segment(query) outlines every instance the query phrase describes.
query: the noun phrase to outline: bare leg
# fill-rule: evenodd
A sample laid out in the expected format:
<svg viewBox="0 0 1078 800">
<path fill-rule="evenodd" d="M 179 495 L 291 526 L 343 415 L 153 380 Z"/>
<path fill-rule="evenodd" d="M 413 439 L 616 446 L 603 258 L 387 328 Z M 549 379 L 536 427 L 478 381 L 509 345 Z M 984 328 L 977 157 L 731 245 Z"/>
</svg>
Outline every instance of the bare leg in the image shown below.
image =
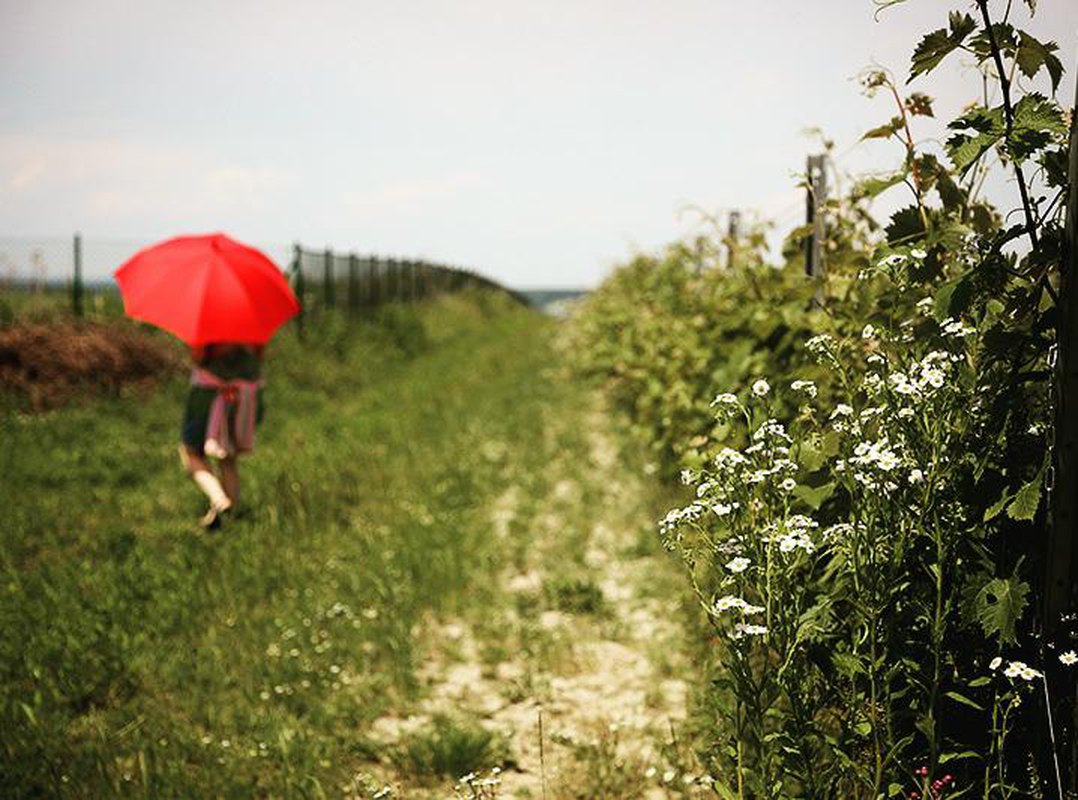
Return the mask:
<svg viewBox="0 0 1078 800">
<path fill-rule="evenodd" d="M 239 499 L 240 485 L 240 478 L 238 470 L 238 457 L 234 455 L 230 457 L 219 461 L 219 465 L 221 474 L 221 482 L 225 491 L 234 506 L 237 504 Z"/>
<path fill-rule="evenodd" d="M 210 464 L 203 455 L 182 445 L 180 451 L 180 457 L 184 467 L 195 483 L 208 499 L 211 507 L 203 519 L 203 525 L 207 527 L 215 527 L 220 513 L 226 511 L 231 508 L 232 503 L 229 496 L 215 475 Z"/>
</svg>

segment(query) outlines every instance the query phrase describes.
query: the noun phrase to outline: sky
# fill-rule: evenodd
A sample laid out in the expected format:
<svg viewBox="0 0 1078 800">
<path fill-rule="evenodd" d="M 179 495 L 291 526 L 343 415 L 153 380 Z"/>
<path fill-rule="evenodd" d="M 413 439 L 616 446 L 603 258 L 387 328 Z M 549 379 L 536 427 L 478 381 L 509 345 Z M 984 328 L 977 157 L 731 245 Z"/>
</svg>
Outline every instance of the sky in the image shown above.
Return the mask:
<svg viewBox="0 0 1078 800">
<path fill-rule="evenodd" d="M 276 0 L 139 0 L 0 0 L 0 237 L 68 237 L 77 229 L 89 240 L 148 242 L 176 234 L 220 230 L 280 253 L 291 242 L 468 266 L 514 287 L 589 287 L 638 250 L 651 251 L 694 230 L 693 206 L 718 215 L 734 208 L 777 221 L 780 231 L 799 225 L 804 203 L 797 174 L 820 141 L 807 131 L 820 127 L 833 142 L 841 172 L 885 171 L 901 159 L 895 144 L 857 141 L 893 114 L 885 97 L 865 98 L 856 76 L 875 63 L 906 77 L 911 50 L 924 32 L 945 25 L 948 9 L 970 5 L 966 0 L 912 0 L 878 14 L 872 0 L 543 0 L 351 0 L 347 2 Z M 1078 44 L 1078 1 L 1041 0 L 1038 15 L 1024 26 L 1042 39 L 1056 40 L 1068 72 L 1059 99 L 1071 106 Z M 958 57 L 909 87 L 936 96 L 937 117 L 947 120 L 980 93 L 980 78 Z M 1001 178 L 990 189 L 1005 206 L 1014 188 Z M 926 120 L 916 133 L 924 138 L 941 137 L 941 125 Z M 1017 20 L 1026 23 L 1025 6 L 1015 0 Z"/>
</svg>

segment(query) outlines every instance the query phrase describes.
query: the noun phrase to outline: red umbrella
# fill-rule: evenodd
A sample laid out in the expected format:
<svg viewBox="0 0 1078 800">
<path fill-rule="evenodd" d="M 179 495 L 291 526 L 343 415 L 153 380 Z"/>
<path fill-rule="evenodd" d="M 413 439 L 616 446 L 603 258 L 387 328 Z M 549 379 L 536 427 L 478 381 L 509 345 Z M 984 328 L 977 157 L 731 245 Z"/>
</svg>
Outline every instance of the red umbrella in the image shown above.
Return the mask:
<svg viewBox="0 0 1078 800">
<path fill-rule="evenodd" d="M 115 272 L 127 314 L 173 333 L 190 345 L 224 342 L 263 344 L 271 338 L 276 329 L 299 311 L 299 303 L 280 270 L 267 256 L 220 233 L 201 236 L 188 236 L 173 238 L 139 251 Z"/>
</svg>

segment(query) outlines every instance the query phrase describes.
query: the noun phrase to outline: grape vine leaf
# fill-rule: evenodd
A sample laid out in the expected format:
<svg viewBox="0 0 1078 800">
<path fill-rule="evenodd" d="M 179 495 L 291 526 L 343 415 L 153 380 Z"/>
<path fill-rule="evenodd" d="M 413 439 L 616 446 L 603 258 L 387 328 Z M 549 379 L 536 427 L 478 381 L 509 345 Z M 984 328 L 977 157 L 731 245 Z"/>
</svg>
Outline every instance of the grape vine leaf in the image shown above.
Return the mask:
<svg viewBox="0 0 1078 800">
<path fill-rule="evenodd" d="M 976 24 L 970 15 L 952 11 L 949 16 L 949 29 L 943 28 L 930 32 L 924 36 L 913 54 L 911 71 L 908 83 L 920 75 L 931 71 L 948 55 L 963 44 L 966 39 L 976 28 Z"/>
<path fill-rule="evenodd" d="M 1032 93 L 1021 98 L 1014 108 L 1014 120 L 1011 134 L 1008 140 L 1007 151 L 1015 161 L 1020 163 L 1032 155 L 1048 146 L 1054 137 L 1061 136 L 1067 132 L 1066 123 L 1059 107 L 1040 94 Z"/>
<path fill-rule="evenodd" d="M 1035 516 L 1040 503 L 1043 474 L 1043 469 L 1035 478 L 1022 486 L 1015 495 L 1014 499 L 1007 507 L 1007 513 L 1010 519 L 1028 521 L 1033 520 Z"/>
<path fill-rule="evenodd" d="M 887 243 L 894 245 L 906 243 L 910 241 L 922 238 L 926 232 L 925 224 L 919 208 L 915 206 L 908 206 L 894 213 L 889 224 L 886 229 Z"/>
<path fill-rule="evenodd" d="M 890 188 L 900 183 L 906 178 L 908 173 L 904 170 L 890 175 L 869 176 L 858 182 L 854 188 L 853 194 L 859 197 L 870 199 L 874 198 Z"/>
<path fill-rule="evenodd" d="M 1041 42 L 1023 31 L 1019 31 L 1019 45 L 1015 56 L 1019 69 L 1028 78 L 1033 78 L 1042 68 L 1046 68 L 1051 78 L 1053 93 L 1057 90 L 1063 76 L 1064 68 L 1061 61 L 1054 53 L 1059 50 L 1057 42 Z"/>
<path fill-rule="evenodd" d="M 946 149 L 956 170 L 962 175 L 1005 136 L 1006 128 L 1002 106 L 991 109 L 978 105 L 959 118 L 950 123 L 948 127 L 959 132 L 949 138 L 946 143 Z"/>
<path fill-rule="evenodd" d="M 987 636 L 998 636 L 1002 642 L 1014 642 L 1016 625 L 1028 604 L 1027 596 L 1030 590 L 1029 584 L 1013 576 L 1009 578 L 994 578 L 981 588 L 975 599 L 977 619 Z"/>
<path fill-rule="evenodd" d="M 871 129 L 862 136 L 862 140 L 874 139 L 878 138 L 882 139 L 886 139 L 895 134 L 904 127 L 904 122 L 901 117 L 897 116 L 891 119 L 887 124 Z"/>
</svg>

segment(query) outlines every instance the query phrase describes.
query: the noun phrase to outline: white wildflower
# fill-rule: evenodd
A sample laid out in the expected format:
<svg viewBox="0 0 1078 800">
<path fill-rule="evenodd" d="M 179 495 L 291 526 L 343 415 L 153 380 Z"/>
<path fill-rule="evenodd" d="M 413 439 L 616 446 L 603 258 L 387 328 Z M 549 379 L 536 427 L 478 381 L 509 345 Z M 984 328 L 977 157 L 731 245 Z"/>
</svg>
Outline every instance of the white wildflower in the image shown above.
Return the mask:
<svg viewBox="0 0 1078 800">
<path fill-rule="evenodd" d="M 736 574 L 744 572 L 749 567 L 751 563 L 750 559 L 744 557 L 738 556 L 729 561 L 725 566 L 729 571 Z"/>
<path fill-rule="evenodd" d="M 944 335 L 949 337 L 958 338 L 963 338 L 976 333 L 976 329 L 959 320 L 948 318 L 940 323 Z"/>
<path fill-rule="evenodd" d="M 923 482 L 924 478 L 923 472 L 919 469 L 915 469 L 911 470 L 908 477 L 910 484 L 919 484 Z"/>
<path fill-rule="evenodd" d="M 716 396 L 710 405 L 713 407 L 718 406 L 739 406 L 739 401 L 737 396 L 731 393 L 721 393 Z"/>
<path fill-rule="evenodd" d="M 736 623 L 732 637 L 735 639 L 739 639 L 745 636 L 762 636 L 767 634 L 768 630 L 765 626 L 754 624 Z"/>
<path fill-rule="evenodd" d="M 810 380 L 796 380 L 791 383 L 791 389 L 795 391 L 803 391 L 811 398 L 816 398 L 818 391 L 816 384 Z"/>
<path fill-rule="evenodd" d="M 1078 662 L 1078 654 L 1074 650 L 1070 650 L 1059 655 L 1059 661 L 1066 666 L 1071 666 Z"/>
<path fill-rule="evenodd" d="M 787 478 L 781 482 L 780 487 L 783 491 L 787 492 L 791 492 L 797 487 L 797 482 L 791 478 Z"/>
<path fill-rule="evenodd" d="M 727 516 L 733 512 L 739 505 L 736 501 L 731 503 L 718 503 L 711 505 L 711 510 L 719 517 Z"/>
<path fill-rule="evenodd" d="M 770 385 L 765 379 L 758 379 L 752 386 L 752 393 L 758 397 L 766 396 L 770 391 Z"/>
<path fill-rule="evenodd" d="M 866 340 L 874 338 L 876 334 L 876 330 L 872 324 L 866 324 L 863 329 L 861 335 L 862 339 Z"/>
<path fill-rule="evenodd" d="M 814 355 L 818 358 L 828 354 L 833 344 L 833 338 L 828 334 L 819 334 L 809 339 L 806 343 L 806 348 Z"/>
<path fill-rule="evenodd" d="M 990 671 L 994 671 L 1000 667 L 1002 663 L 1002 658 L 998 656 L 993 658 L 989 664 L 988 667 Z"/>
<path fill-rule="evenodd" d="M 1042 673 L 1020 661 L 1009 662 L 1007 667 L 1004 671 L 1004 675 L 1009 678 L 1014 678 L 1018 677 L 1026 681 L 1031 681 L 1038 677 L 1042 677 Z"/>
</svg>

